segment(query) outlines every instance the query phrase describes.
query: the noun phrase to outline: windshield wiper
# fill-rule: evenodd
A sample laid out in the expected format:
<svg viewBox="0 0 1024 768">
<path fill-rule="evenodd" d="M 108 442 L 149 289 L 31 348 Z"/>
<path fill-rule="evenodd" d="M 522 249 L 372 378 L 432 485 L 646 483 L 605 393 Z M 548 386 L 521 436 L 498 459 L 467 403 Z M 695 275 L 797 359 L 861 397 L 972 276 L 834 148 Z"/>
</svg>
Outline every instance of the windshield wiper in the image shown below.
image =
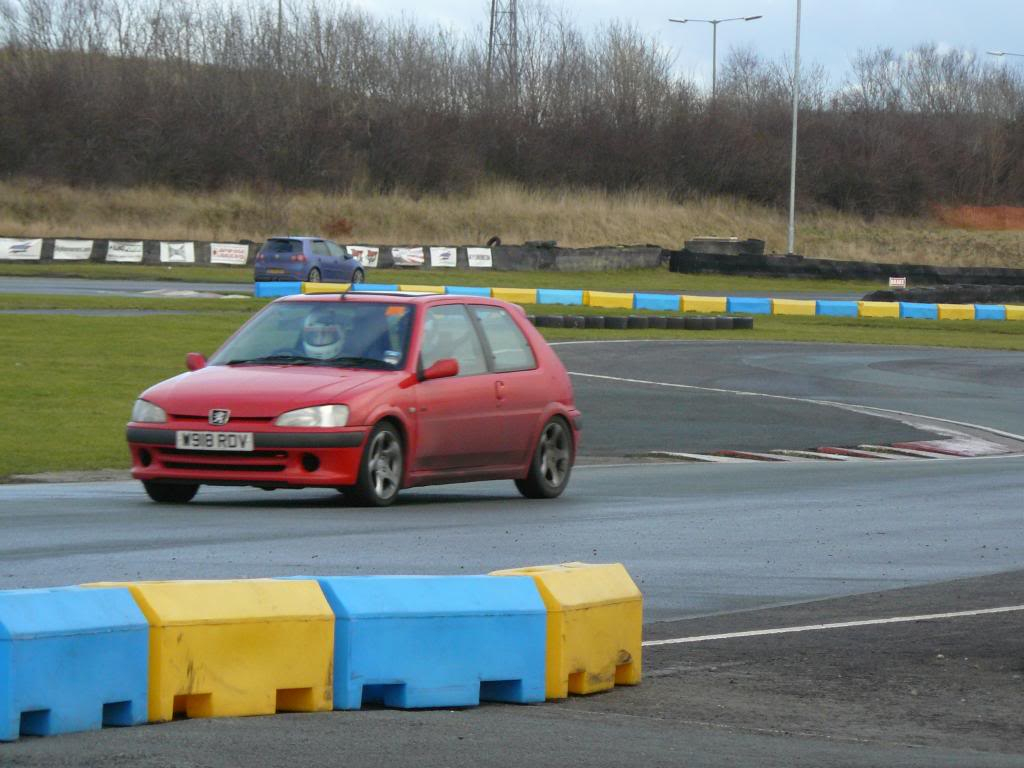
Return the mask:
<svg viewBox="0 0 1024 768">
<path fill-rule="evenodd" d="M 326 361 L 333 365 L 392 369 L 392 365 L 376 358 L 356 356 L 343 356 L 334 358 Z"/>
<path fill-rule="evenodd" d="M 323 361 L 299 355 L 287 354 L 278 354 L 252 358 L 235 359 L 227 361 L 224 365 L 267 364 L 309 365 Z"/>
</svg>

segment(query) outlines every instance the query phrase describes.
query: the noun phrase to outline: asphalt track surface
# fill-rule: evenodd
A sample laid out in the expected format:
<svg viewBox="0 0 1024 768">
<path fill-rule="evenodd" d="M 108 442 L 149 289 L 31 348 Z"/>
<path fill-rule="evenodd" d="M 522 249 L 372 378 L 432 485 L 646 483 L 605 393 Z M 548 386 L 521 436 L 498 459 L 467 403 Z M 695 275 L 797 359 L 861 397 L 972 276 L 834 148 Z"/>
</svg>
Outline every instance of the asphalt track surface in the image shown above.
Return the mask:
<svg viewBox="0 0 1024 768">
<path fill-rule="evenodd" d="M 1024 433 L 1024 407 L 1018 389 L 1024 357 L 1014 353 L 815 345 L 654 342 L 558 346 L 578 386 L 590 463 L 578 467 L 566 496 L 555 502 L 525 502 L 506 481 L 412 490 L 386 511 L 345 508 L 333 493 L 204 488 L 193 505 L 157 508 L 131 483 L 0 486 L 0 588 L 16 588 L 108 579 L 227 577 L 343 573 L 478 573 L 501 567 L 574 560 L 625 562 L 644 593 L 647 641 L 775 628 L 1024 606 L 1024 458 L 750 464 L 645 463 L 628 457 L 673 445 L 684 451 L 726 442 L 740 449 L 767 435 L 798 445 L 900 439 L 916 426 L 821 404 L 821 400 L 893 409 Z M 118 765 L 172 766 L 381 765 L 754 765 L 1024 766 L 1024 728 L 1021 717 L 1024 612 L 1015 611 L 648 647 L 643 685 L 559 704 L 411 713 L 378 711 L 189 722 L 0 744 L 3 766 Z"/>
</svg>

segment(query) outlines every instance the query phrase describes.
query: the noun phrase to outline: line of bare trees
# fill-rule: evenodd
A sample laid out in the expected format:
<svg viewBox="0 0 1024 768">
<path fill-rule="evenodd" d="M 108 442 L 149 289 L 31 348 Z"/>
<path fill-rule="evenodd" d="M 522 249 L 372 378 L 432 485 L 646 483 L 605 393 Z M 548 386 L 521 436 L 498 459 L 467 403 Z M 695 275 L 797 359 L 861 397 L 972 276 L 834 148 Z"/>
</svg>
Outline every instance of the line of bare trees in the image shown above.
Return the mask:
<svg viewBox="0 0 1024 768">
<path fill-rule="evenodd" d="M 718 99 L 674 72 L 672 55 L 631 26 L 617 23 L 588 35 L 571 21 L 535 4 L 521 13 L 519 73 L 487 72 L 486 34 L 463 35 L 402 20 L 382 20 L 345 5 L 317 5 L 315 0 L 288 0 L 280 17 L 277 4 L 254 0 L 243 6 L 204 0 L 0 0 L 0 173 L 100 185 L 166 184 L 188 188 L 240 183 L 301 188 L 459 192 L 483 180 L 508 179 L 529 185 L 664 189 L 675 196 L 726 194 L 780 204 L 786 193 L 792 76 L 788 62 L 766 60 L 750 49 L 734 50 L 720 68 Z M 923 45 L 905 54 L 883 48 L 859 54 L 842 82 L 831 82 L 821 68 L 806 69 L 801 82 L 801 192 L 805 202 L 870 214 L 916 212 L 931 203 L 1024 204 L 1024 80 L 1019 69 L 988 64 L 971 53 Z"/>
</svg>

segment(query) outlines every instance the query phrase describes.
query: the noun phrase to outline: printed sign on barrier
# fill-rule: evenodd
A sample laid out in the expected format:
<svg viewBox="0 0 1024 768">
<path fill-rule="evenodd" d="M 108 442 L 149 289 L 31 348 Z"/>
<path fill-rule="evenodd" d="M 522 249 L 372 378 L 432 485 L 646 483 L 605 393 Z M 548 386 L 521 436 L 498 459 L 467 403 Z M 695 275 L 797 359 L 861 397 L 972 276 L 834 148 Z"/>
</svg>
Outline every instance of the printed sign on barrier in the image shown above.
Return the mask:
<svg viewBox="0 0 1024 768">
<path fill-rule="evenodd" d="M 492 267 L 492 253 L 490 248 L 482 247 L 471 247 L 467 249 L 469 264 L 470 268 L 488 268 Z"/>
<path fill-rule="evenodd" d="M 55 242 L 53 256 L 54 260 L 89 260 L 93 246 L 93 240 L 63 239 L 56 239 Z"/>
<path fill-rule="evenodd" d="M 242 266 L 247 263 L 249 250 L 248 246 L 243 244 L 229 243 L 211 243 L 210 248 L 210 260 L 211 264 L 235 265 Z"/>
<path fill-rule="evenodd" d="M 454 268 L 457 264 L 457 250 L 453 247 L 430 247 L 430 255 L 431 267 L 439 267 Z"/>
<path fill-rule="evenodd" d="M 392 248 L 392 252 L 393 262 L 395 266 L 423 266 L 425 259 L 423 247 L 415 247 L 413 248 Z"/>
<path fill-rule="evenodd" d="M 160 259 L 161 263 L 195 263 L 194 243 L 190 242 L 160 242 Z"/>
<path fill-rule="evenodd" d="M 906 289 L 907 285 L 907 280 L 906 276 L 902 277 L 891 276 L 889 279 L 889 289 Z"/>
<path fill-rule="evenodd" d="M 110 262 L 141 263 L 143 258 L 143 241 L 119 241 L 111 240 L 108 244 L 106 257 L 106 261 Z"/>
<path fill-rule="evenodd" d="M 353 257 L 357 259 L 365 266 L 372 268 L 376 268 L 378 264 L 380 249 L 376 247 L 362 246 L 354 246 L 347 246 L 349 252 Z"/>
<path fill-rule="evenodd" d="M 0 238 L 0 260 L 38 260 L 41 258 L 42 245 L 42 239 L 27 239 L 23 240 L 7 238 Z"/>
</svg>

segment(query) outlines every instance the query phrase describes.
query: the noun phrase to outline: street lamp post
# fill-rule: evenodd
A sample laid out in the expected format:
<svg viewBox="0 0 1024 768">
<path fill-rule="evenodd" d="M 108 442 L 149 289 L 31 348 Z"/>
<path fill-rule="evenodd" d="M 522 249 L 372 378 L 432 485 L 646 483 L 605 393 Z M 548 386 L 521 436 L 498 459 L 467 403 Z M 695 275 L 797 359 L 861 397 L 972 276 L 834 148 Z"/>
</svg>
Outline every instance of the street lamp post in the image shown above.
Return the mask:
<svg viewBox="0 0 1024 768">
<path fill-rule="evenodd" d="M 986 51 L 990 55 L 1000 57 L 1007 56 L 1024 57 L 1024 53 L 1018 53 L 1003 51 Z"/>
<path fill-rule="evenodd" d="M 733 21 L 752 21 L 762 18 L 761 14 L 752 16 L 737 17 L 722 19 L 669 19 L 670 22 L 685 24 L 686 23 L 707 23 L 713 26 L 713 56 L 712 79 L 712 100 L 714 100 L 716 93 L 717 46 L 717 26 L 721 23 Z"/>
<path fill-rule="evenodd" d="M 793 254 L 795 246 L 795 213 L 796 191 L 796 176 L 799 96 L 800 74 L 800 38 L 801 16 L 801 0 L 797 0 L 796 7 L 796 31 L 794 65 L 793 98 L 791 157 L 789 216 L 787 254 Z"/>
</svg>

